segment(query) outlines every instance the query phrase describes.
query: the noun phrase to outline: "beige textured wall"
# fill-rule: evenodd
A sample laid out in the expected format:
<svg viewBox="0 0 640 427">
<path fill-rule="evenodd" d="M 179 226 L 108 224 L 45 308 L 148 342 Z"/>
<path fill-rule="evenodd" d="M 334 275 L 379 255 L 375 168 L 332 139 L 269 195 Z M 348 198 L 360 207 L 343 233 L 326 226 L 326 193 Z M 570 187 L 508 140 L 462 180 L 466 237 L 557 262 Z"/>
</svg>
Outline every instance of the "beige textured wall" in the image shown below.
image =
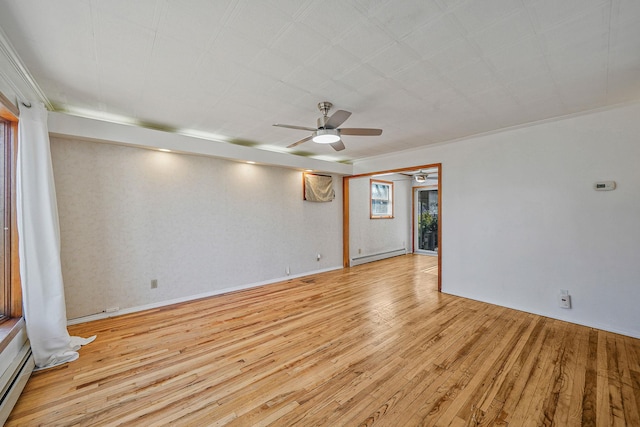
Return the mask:
<svg viewBox="0 0 640 427">
<path fill-rule="evenodd" d="M 238 163 L 207 157 L 176 154 L 108 144 L 52 137 L 51 144 L 60 220 L 62 257 L 68 319 L 99 313 L 110 307 L 131 308 L 284 277 L 288 266 L 292 275 L 340 266 L 342 262 L 342 189 L 340 177 L 335 177 L 336 200 L 330 203 L 303 202 L 301 172 L 282 168 Z M 158 289 L 150 289 L 151 279 L 158 279 Z M 318 252 L 322 254 L 321 261 L 315 260 Z"/>
</svg>

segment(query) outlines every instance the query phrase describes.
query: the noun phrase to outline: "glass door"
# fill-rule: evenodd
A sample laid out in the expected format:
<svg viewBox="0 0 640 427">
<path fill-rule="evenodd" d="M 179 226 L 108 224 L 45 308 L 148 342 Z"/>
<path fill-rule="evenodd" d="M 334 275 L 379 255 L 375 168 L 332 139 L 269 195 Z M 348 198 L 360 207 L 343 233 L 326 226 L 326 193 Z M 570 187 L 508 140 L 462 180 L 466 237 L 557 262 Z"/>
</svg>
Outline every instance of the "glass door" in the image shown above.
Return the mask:
<svg viewBox="0 0 640 427">
<path fill-rule="evenodd" d="M 414 252 L 431 255 L 437 255 L 438 249 L 438 192 L 437 188 L 415 188 L 414 199 L 415 206 L 414 219 L 415 217 L 414 232 Z"/>
</svg>

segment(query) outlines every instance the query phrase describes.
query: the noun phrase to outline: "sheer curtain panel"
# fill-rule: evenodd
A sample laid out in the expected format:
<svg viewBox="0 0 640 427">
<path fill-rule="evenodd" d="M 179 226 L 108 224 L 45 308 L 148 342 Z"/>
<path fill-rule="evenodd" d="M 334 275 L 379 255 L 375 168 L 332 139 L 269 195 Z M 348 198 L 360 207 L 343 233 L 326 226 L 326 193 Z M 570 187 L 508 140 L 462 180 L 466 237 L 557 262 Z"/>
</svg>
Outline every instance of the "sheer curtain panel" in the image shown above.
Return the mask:
<svg viewBox="0 0 640 427">
<path fill-rule="evenodd" d="M 66 310 L 60 258 L 60 243 L 58 215 L 47 123 L 47 112 L 43 104 L 32 103 L 32 107 L 20 106 L 16 181 L 17 193 L 17 221 L 19 241 L 20 270 L 23 294 L 24 314 L 35 363 L 38 368 L 47 368 L 77 359 L 80 346 L 91 342 L 95 337 L 84 339 L 77 337 L 70 337 L 66 328 Z"/>
</svg>

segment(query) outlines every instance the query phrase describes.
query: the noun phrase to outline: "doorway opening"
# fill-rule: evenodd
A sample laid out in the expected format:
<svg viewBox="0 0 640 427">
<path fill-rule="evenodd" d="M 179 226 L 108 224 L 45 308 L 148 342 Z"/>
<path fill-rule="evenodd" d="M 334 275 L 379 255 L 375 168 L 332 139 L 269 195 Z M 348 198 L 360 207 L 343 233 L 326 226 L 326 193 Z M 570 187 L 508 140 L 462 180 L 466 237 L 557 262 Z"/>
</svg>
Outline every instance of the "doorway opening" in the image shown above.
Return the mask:
<svg viewBox="0 0 640 427">
<path fill-rule="evenodd" d="M 343 264 L 345 268 L 351 267 L 361 251 L 360 246 L 351 243 L 351 218 L 353 213 L 353 221 L 381 221 L 370 217 L 368 209 L 366 217 L 361 215 L 363 199 L 370 204 L 370 197 L 367 186 L 365 195 L 361 178 L 370 178 L 396 174 L 404 175 L 404 186 L 406 193 L 404 214 L 391 216 L 384 221 L 400 221 L 404 226 L 405 240 L 400 237 L 387 245 L 392 249 L 396 249 L 397 243 L 403 240 L 404 252 L 415 253 L 421 244 L 416 244 L 417 231 L 415 227 L 416 221 L 414 190 L 423 186 L 428 190 L 437 190 L 425 196 L 427 209 L 437 213 L 436 218 L 429 219 L 430 235 L 424 234 L 426 249 L 432 257 L 424 257 L 423 260 L 434 259 L 437 264 L 433 266 L 434 274 L 437 278 L 437 289 L 440 293 L 442 289 L 442 259 L 443 255 L 442 244 L 442 164 L 435 163 L 423 165 L 390 170 L 378 171 L 343 177 Z M 362 240 L 361 223 L 354 222 L 354 239 Z M 413 207 L 410 201 L 406 199 L 413 199 Z M 354 206 L 350 207 L 352 198 Z M 364 237 L 371 237 L 366 233 Z M 410 244 L 405 245 L 405 241 Z"/>
</svg>

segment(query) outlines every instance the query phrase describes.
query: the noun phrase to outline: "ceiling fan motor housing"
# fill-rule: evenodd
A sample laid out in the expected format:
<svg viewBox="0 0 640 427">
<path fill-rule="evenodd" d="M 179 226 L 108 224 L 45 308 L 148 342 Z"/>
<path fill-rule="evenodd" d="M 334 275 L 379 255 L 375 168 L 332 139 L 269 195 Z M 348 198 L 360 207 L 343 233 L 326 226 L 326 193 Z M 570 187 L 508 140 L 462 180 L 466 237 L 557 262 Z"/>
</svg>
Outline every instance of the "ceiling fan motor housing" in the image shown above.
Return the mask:
<svg viewBox="0 0 640 427">
<path fill-rule="evenodd" d="M 329 118 L 328 115 L 329 110 L 332 108 L 333 104 L 325 101 L 326 102 L 321 102 L 318 104 L 318 108 L 322 114 L 322 116 L 317 119 L 317 128 L 320 129 L 324 129 Z"/>
<path fill-rule="evenodd" d="M 319 102 L 318 104 L 318 108 L 325 117 L 328 116 L 328 113 L 333 106 L 334 105 L 330 102 L 326 101 L 322 102 Z"/>
</svg>

